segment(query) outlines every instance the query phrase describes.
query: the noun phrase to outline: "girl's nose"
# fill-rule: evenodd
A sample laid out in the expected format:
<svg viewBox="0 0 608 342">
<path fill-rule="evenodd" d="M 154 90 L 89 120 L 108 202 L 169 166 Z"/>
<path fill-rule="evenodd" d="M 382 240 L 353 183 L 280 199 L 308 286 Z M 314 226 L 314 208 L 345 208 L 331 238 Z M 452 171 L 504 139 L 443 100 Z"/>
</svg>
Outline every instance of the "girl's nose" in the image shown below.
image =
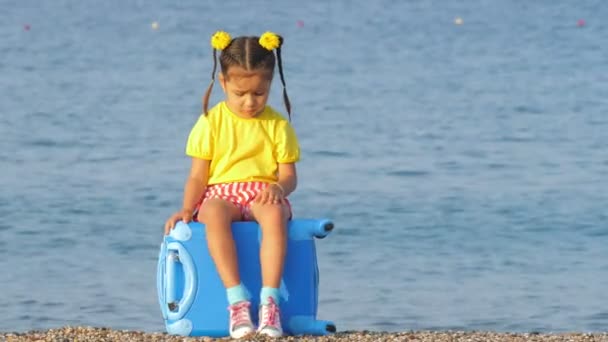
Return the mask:
<svg viewBox="0 0 608 342">
<path fill-rule="evenodd" d="M 249 107 L 253 106 L 255 104 L 255 100 L 254 97 L 249 95 L 245 97 L 245 105 Z"/>
</svg>

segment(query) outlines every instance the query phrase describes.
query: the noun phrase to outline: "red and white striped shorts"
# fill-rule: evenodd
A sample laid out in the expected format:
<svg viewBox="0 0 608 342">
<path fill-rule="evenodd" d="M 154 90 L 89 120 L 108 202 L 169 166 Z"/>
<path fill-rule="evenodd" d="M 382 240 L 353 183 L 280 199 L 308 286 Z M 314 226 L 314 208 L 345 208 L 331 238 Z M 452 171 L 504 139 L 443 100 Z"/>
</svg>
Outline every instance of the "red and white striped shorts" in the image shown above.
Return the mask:
<svg viewBox="0 0 608 342">
<path fill-rule="evenodd" d="M 219 198 L 232 203 L 240 209 L 242 221 L 254 221 L 250 206 L 257 194 L 263 191 L 268 187 L 269 183 L 263 182 L 235 182 L 233 183 L 226 183 L 214 184 L 207 187 L 204 195 L 200 203 L 199 207 L 206 201 L 213 198 Z M 291 212 L 291 206 L 288 200 L 285 197 L 285 202 Z"/>
</svg>

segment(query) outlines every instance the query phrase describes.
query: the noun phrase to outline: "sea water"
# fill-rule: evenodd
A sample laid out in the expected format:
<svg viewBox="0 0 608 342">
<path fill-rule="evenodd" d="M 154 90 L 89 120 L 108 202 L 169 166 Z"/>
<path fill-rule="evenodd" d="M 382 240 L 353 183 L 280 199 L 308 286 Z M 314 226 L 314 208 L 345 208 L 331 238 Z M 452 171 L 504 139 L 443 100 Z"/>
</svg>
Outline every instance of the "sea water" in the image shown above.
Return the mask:
<svg viewBox="0 0 608 342">
<path fill-rule="evenodd" d="M 259 35 L 268 30 L 284 35 L 283 59 L 288 92 L 293 105 L 293 122 L 302 146 L 298 190 L 290 197 L 297 217 L 327 217 L 335 220 L 335 232 L 317 243 L 321 283 L 318 317 L 334 321 L 340 330 L 400 331 L 409 329 L 523 331 L 605 331 L 608 324 L 608 95 L 606 7 L 602 1 L 371 1 L 354 3 L 346 0 L 294 2 L 274 1 L 123 1 L 83 2 L 59 0 L 50 2 L 2 1 L 0 16 L 0 291 L 0 331 L 23 331 L 73 325 L 91 325 L 153 332 L 164 330 L 156 295 L 156 264 L 164 220 L 179 207 L 190 160 L 184 155 L 186 137 L 201 110 L 201 98 L 211 78 L 212 59 L 209 39 L 214 30 L 223 29 L 234 35 Z M 283 111 L 280 83 L 276 79 L 269 104 Z M 211 102 L 221 100 L 221 89 L 216 85 Z"/>
</svg>

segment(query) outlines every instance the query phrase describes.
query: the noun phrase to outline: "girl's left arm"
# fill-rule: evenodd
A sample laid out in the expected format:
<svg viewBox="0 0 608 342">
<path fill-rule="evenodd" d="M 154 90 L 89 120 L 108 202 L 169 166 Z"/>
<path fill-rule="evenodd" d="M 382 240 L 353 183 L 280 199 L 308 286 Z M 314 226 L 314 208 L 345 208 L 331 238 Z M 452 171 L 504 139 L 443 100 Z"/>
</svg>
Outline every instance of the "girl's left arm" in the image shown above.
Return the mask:
<svg viewBox="0 0 608 342">
<path fill-rule="evenodd" d="M 296 167 L 295 163 L 278 163 L 278 178 L 277 185 L 281 188 L 283 192 L 283 196 L 286 197 L 296 189 L 297 185 L 297 176 Z"/>
</svg>

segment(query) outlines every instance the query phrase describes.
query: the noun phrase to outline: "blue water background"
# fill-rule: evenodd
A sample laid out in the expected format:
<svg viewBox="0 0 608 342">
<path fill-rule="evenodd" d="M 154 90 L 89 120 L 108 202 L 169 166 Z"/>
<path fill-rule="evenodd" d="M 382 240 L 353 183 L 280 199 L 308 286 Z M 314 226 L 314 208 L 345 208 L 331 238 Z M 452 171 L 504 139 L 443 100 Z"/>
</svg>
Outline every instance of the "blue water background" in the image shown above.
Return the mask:
<svg viewBox="0 0 608 342">
<path fill-rule="evenodd" d="M 238 35 L 276 31 L 285 36 L 284 57 L 286 79 L 302 149 L 299 187 L 292 199 L 297 217 L 331 217 L 337 225 L 333 235 L 317 243 L 321 276 L 319 318 L 334 320 L 340 330 L 373 330 L 448 329 L 514 331 L 605 331 L 608 324 L 608 103 L 608 6 L 602 1 L 285 1 L 5 1 L 0 1 L 0 274 L 0 331 L 22 331 L 72 325 L 88 325 L 148 331 L 164 330 L 156 295 L 156 262 L 163 220 L 179 206 L 190 161 L 184 156 L 185 139 L 201 108 L 201 98 L 210 78 L 212 62 L 208 40 L 217 28 Z M 279 82 L 275 82 L 270 103 L 283 110 Z M 220 100 L 221 91 L 216 87 L 212 101 Z"/>
</svg>

